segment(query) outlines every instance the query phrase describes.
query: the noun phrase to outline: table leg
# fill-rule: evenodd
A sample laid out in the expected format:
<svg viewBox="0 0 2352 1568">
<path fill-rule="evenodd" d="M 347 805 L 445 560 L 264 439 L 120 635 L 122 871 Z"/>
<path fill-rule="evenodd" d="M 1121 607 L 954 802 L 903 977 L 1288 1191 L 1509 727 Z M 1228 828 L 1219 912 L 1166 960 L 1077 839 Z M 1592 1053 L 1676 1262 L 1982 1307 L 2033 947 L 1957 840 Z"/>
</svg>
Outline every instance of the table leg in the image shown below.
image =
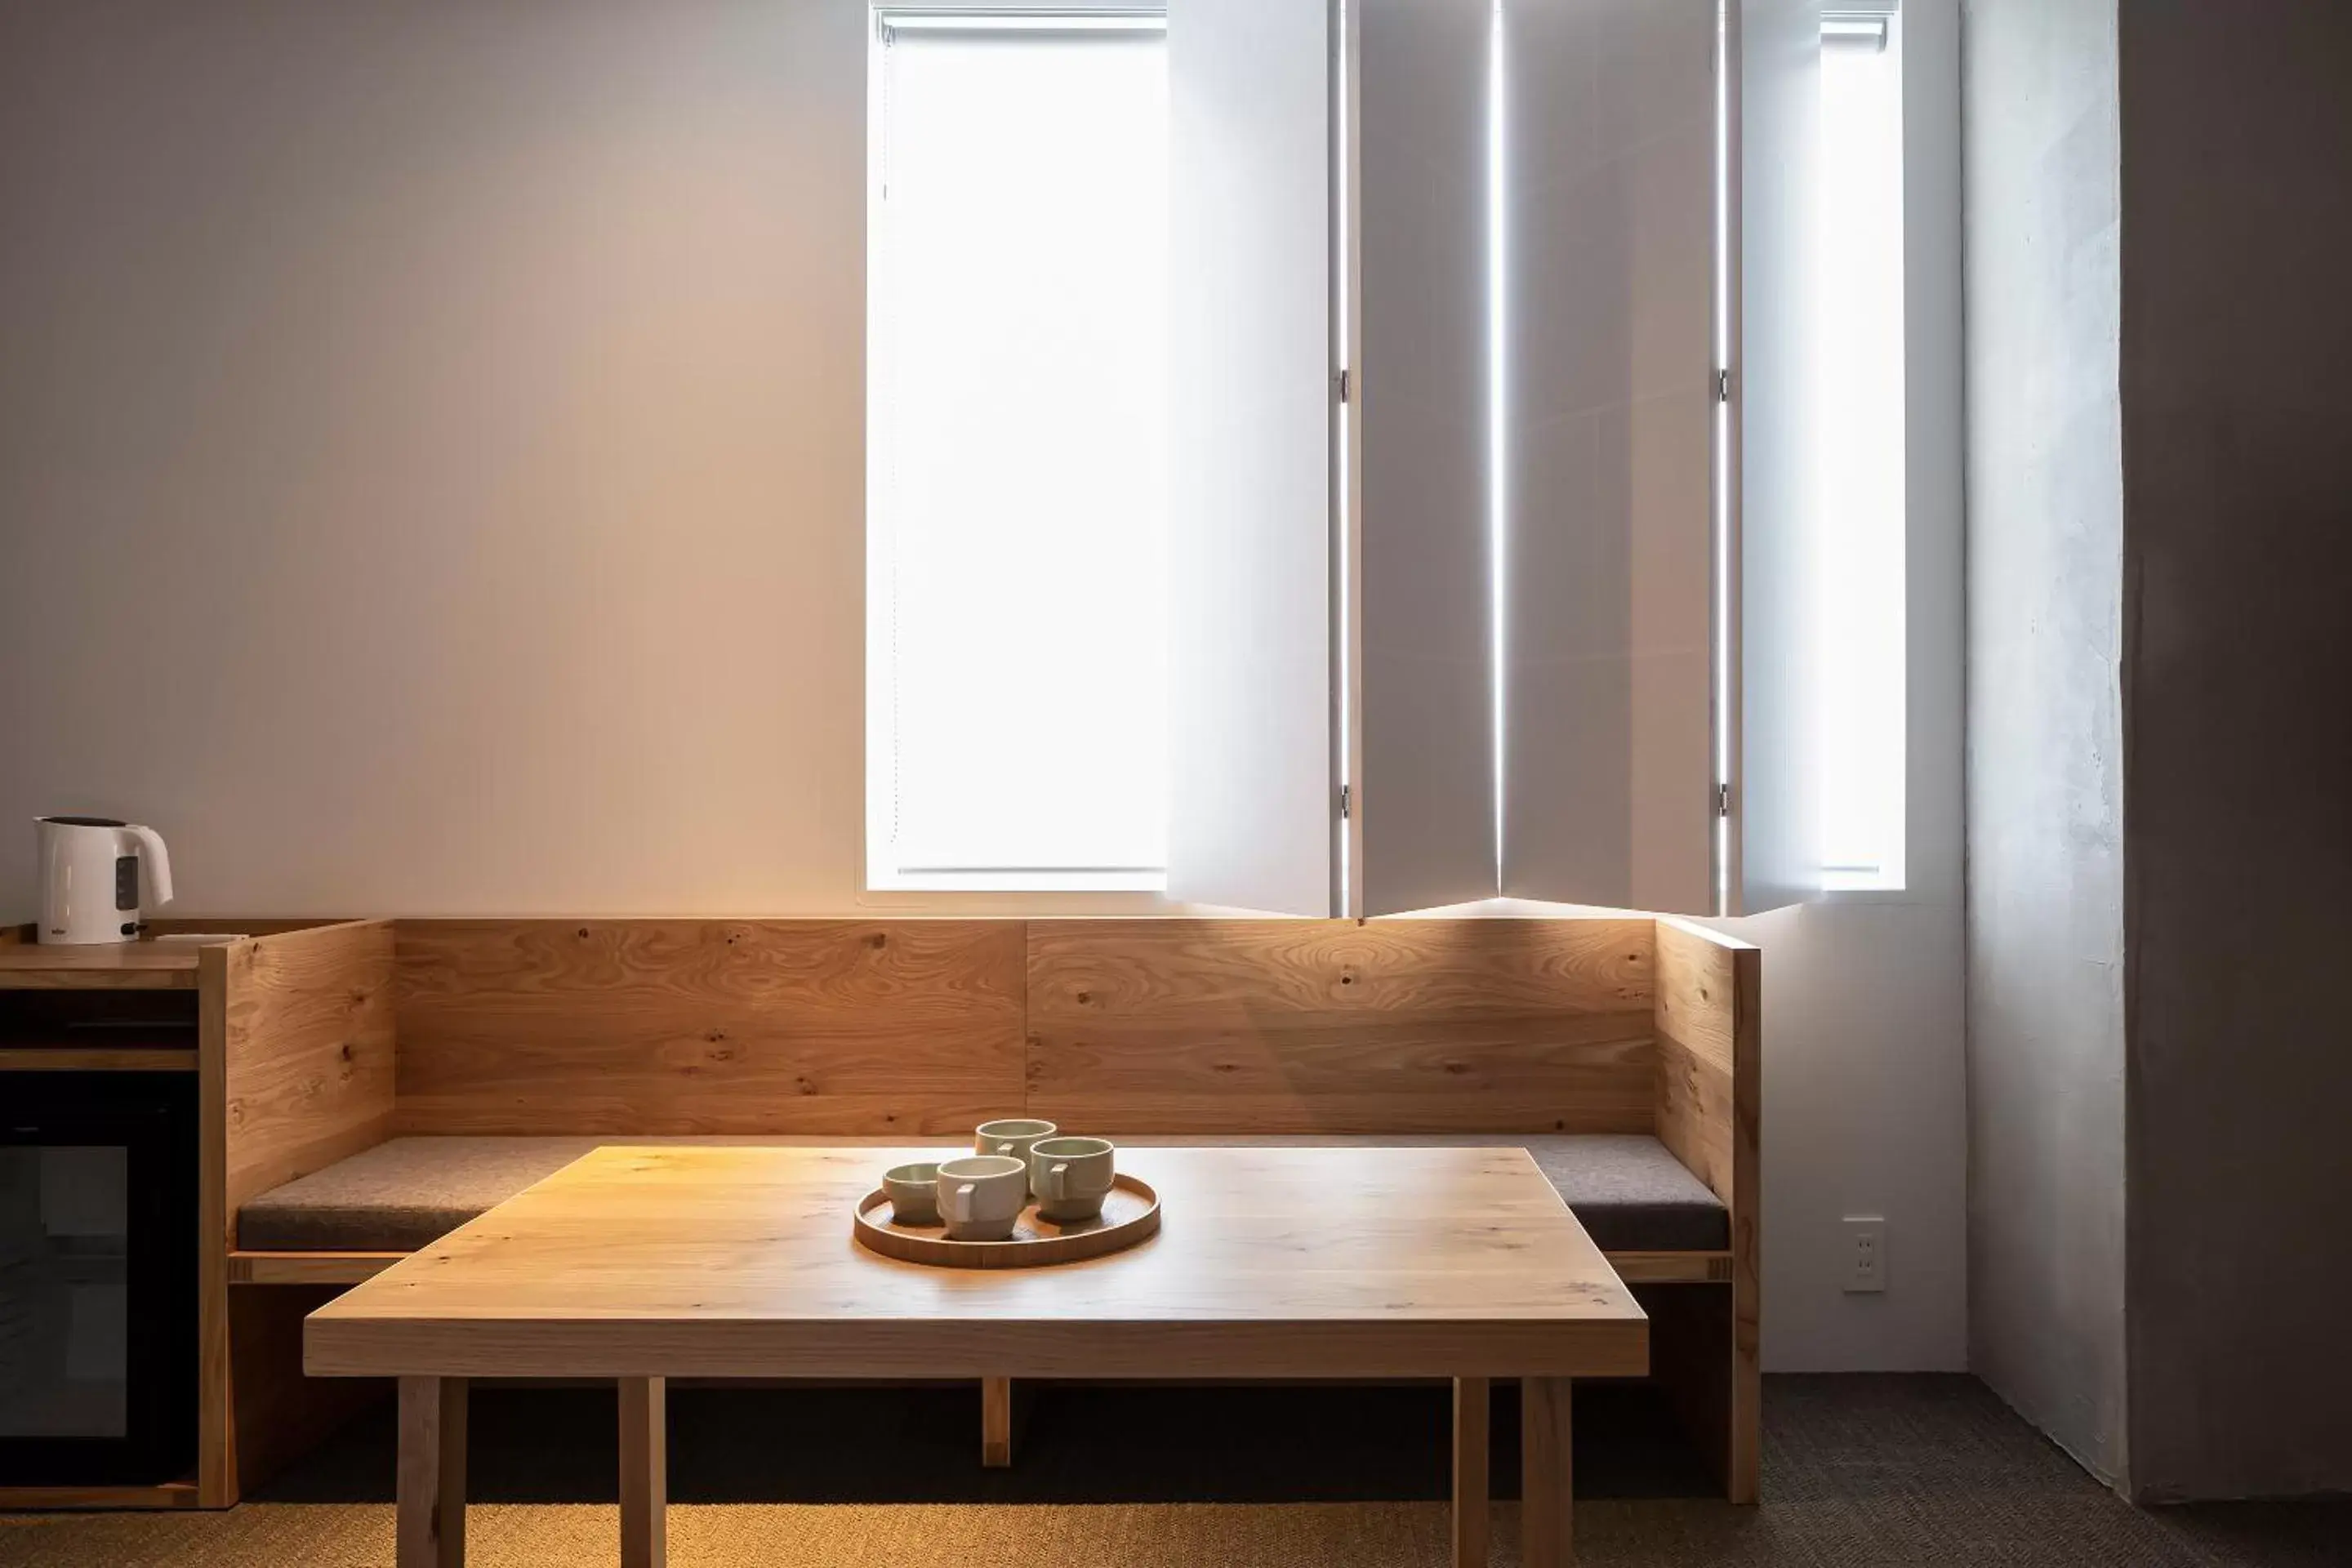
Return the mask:
<svg viewBox="0 0 2352 1568">
<path fill-rule="evenodd" d="M 1453 1568 L 1486 1568 L 1488 1559 L 1490 1500 L 1489 1411 L 1490 1383 L 1485 1378 L 1456 1378 L 1454 1383 Z"/>
<path fill-rule="evenodd" d="M 1522 1383 L 1522 1562 L 1525 1568 L 1567 1568 L 1573 1563 L 1570 1380 L 1564 1378 L 1523 1378 Z"/>
<path fill-rule="evenodd" d="M 1009 1468 L 1012 1464 L 1012 1380 L 1008 1378 L 984 1378 L 982 1382 L 982 1461 L 984 1468 Z"/>
<path fill-rule="evenodd" d="M 399 1381 L 396 1549 L 398 1568 L 463 1568 L 465 1527 L 467 1383 L 463 1378 L 401 1377 Z"/>
<path fill-rule="evenodd" d="M 622 1568 L 662 1568 L 666 1562 L 667 1450 L 665 1378 L 624 1378 L 619 1383 L 621 1555 Z"/>
</svg>

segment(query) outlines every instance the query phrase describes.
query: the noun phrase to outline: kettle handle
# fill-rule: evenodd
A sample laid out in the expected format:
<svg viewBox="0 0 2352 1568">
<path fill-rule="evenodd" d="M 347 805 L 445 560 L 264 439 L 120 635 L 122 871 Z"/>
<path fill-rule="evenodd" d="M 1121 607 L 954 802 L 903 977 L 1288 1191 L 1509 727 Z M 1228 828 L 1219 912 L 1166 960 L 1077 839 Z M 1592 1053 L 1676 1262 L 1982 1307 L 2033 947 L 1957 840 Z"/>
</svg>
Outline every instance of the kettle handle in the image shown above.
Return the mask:
<svg viewBox="0 0 2352 1568">
<path fill-rule="evenodd" d="M 149 826 L 131 824 L 121 830 L 125 837 L 135 841 L 141 851 L 140 857 L 147 891 L 146 902 L 158 906 L 170 904 L 174 897 L 167 849 L 162 837 Z"/>
</svg>

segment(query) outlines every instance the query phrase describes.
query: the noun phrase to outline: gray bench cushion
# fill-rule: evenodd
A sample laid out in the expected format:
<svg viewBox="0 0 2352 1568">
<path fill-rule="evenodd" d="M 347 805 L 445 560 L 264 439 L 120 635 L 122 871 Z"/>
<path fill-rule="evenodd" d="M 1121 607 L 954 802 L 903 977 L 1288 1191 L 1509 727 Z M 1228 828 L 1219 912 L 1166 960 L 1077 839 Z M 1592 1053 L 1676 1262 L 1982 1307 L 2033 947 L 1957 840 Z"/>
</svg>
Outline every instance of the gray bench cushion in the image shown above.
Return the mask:
<svg viewBox="0 0 2352 1568">
<path fill-rule="evenodd" d="M 398 1137 L 249 1200 L 239 1211 L 237 1235 L 240 1248 L 259 1251 L 408 1251 L 425 1246 L 605 1142 L 594 1137 Z"/>
<path fill-rule="evenodd" d="M 898 1143 L 882 1140 L 447 1136 L 397 1138 L 250 1200 L 239 1212 L 238 1245 L 254 1251 L 407 1251 L 426 1245 L 600 1145 L 696 1142 Z M 1380 1136 L 1313 1142 L 1451 1146 L 1525 1146 L 1600 1247 L 1609 1251 L 1711 1251 L 1729 1247 L 1728 1215 L 1719 1201 L 1654 1138 L 1634 1135 L 1492 1135 L 1488 1136 Z M 1279 1144 L 1298 1139 L 1159 1137 L 1120 1140 L 1129 1146 Z"/>
<path fill-rule="evenodd" d="M 1658 1140 L 1645 1135 L 1587 1135 L 1530 1138 L 1521 1141 L 1597 1245 L 1606 1251 L 1725 1251 L 1730 1248 L 1729 1214 L 1723 1203 Z"/>
</svg>

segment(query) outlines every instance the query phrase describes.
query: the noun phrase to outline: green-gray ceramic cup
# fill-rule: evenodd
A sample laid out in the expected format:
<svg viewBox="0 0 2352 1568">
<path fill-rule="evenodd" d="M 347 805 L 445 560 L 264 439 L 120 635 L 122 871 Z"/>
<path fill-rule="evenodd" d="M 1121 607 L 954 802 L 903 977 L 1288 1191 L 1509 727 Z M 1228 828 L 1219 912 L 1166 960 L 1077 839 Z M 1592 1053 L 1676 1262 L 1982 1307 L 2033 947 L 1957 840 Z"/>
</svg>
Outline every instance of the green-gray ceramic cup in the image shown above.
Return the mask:
<svg viewBox="0 0 2352 1568">
<path fill-rule="evenodd" d="M 895 1167 L 885 1173 L 882 1185 L 892 1205 L 894 1223 L 914 1226 L 929 1226 L 940 1223 L 936 1184 L 939 1172 L 938 1163 L 919 1163 Z"/>
<path fill-rule="evenodd" d="M 1056 1137 L 1037 1140 L 1031 1147 L 1029 1156 L 1029 1184 L 1037 1200 L 1040 1218 L 1057 1223 L 1068 1223 L 1097 1218 L 1114 1183 L 1116 1150 L 1111 1142 L 1095 1137 Z"/>
<path fill-rule="evenodd" d="M 974 1152 L 978 1155 L 1003 1155 L 1026 1163 L 1030 1148 L 1040 1140 L 1055 1136 L 1058 1130 L 1052 1121 L 1031 1119 L 1004 1119 L 981 1124 L 975 1131 Z"/>
<path fill-rule="evenodd" d="M 950 1239 L 982 1241 L 1002 1240 L 1010 1237 L 1027 1202 L 1026 1169 L 1021 1161 L 1006 1156 L 990 1155 L 961 1158 L 940 1163 L 935 1184 L 938 1205 Z"/>
</svg>

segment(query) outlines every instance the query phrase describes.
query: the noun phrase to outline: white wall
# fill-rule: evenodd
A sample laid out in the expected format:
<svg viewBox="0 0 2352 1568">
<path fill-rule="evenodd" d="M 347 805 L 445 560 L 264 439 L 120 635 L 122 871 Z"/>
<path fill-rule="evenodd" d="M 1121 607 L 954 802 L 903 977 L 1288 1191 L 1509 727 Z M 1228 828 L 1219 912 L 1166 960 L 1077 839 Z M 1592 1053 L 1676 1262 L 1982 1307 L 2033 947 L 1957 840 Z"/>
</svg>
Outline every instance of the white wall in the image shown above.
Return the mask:
<svg viewBox="0 0 2352 1568">
<path fill-rule="evenodd" d="M 1957 895 L 1831 902 L 1720 924 L 1765 948 L 1763 1142 L 1765 1366 L 1773 1371 L 1963 1370 L 1967 1365 L 1965 1077 L 1960 910 Z M 1888 1288 L 1883 1295 L 1843 1293 L 1848 1243 L 1842 1222 L 1847 1215 L 1883 1215 L 1886 1221 Z"/>
<path fill-rule="evenodd" d="M 97 811 L 149 819 L 171 839 L 185 903 L 204 912 L 733 911 L 845 908 L 855 889 L 860 839 L 864 9 L 840 1 L 415 5 L 399 0 L 151 2 L 0 9 L 0 906 L 26 915 L 36 812 Z"/>
<path fill-rule="evenodd" d="M 79 809 L 148 819 L 170 837 L 187 907 L 208 913 L 839 913 L 856 908 L 862 808 L 863 8 L 845 0 L 482 0 L 468 5 L 152 1 L 0 9 L 0 918 L 30 915 L 32 815 Z M 1913 894 L 1761 916 L 1737 928 L 1766 943 L 1766 1361 L 1775 1368 L 1956 1368 L 1963 1360 L 1956 525 L 1915 505 Z M 1838 1293 L 1842 1215 L 1888 1215 L 1893 1289 L 1880 1299 Z"/>
<path fill-rule="evenodd" d="M 2103 1478 L 2125 1471 L 2125 1077 L 2122 641 L 2123 483 L 2118 380 L 2120 216 L 2116 0 L 1969 0 L 1966 89 L 1969 205 L 1969 939 L 1971 1365 L 2008 1400 Z"/>
</svg>

